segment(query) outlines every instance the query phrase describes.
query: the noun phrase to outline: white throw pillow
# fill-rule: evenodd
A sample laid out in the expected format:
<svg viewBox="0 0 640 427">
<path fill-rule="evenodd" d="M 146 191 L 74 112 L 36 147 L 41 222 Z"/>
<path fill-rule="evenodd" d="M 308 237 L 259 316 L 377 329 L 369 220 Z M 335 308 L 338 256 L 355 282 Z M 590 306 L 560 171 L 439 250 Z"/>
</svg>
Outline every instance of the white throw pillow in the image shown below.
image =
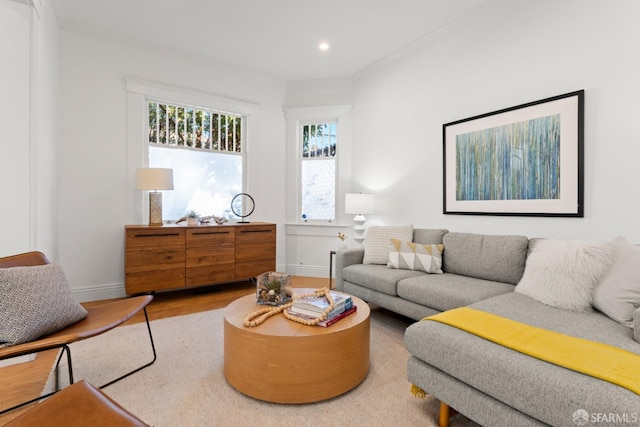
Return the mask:
<svg viewBox="0 0 640 427">
<path fill-rule="evenodd" d="M 640 307 L 640 247 L 633 245 L 622 237 L 618 237 L 612 241 L 614 257 L 614 262 L 610 269 L 602 278 L 600 282 L 596 287 L 593 294 L 593 304 L 595 308 L 614 320 L 629 327 L 633 327 L 633 315 L 636 308 Z"/>
<path fill-rule="evenodd" d="M 538 239 L 532 239 L 529 244 L 529 251 L 523 276 L 514 291 L 528 296 L 547 305 L 566 310 L 581 312 L 591 311 L 592 292 L 602 274 L 610 267 L 613 259 L 613 252 L 610 244 L 602 242 L 591 242 L 576 240 L 570 241 Z"/>
<path fill-rule="evenodd" d="M 365 246 L 363 264 L 382 264 L 386 265 L 388 261 L 389 251 L 389 247 L 391 239 L 395 239 L 409 241 L 413 241 L 413 225 L 408 225 L 404 226 L 373 226 L 368 228 L 365 242 Z"/>
</svg>

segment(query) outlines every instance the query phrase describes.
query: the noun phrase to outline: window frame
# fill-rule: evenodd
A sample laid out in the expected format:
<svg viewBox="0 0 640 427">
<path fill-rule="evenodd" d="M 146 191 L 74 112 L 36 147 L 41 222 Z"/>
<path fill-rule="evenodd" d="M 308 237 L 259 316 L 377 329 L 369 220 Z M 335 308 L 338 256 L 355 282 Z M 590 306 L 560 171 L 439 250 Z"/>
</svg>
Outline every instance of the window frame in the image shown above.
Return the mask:
<svg viewBox="0 0 640 427">
<path fill-rule="evenodd" d="M 298 138 L 297 142 L 298 148 L 298 197 L 299 197 L 297 205 L 298 217 L 302 223 L 321 224 L 332 224 L 336 222 L 338 217 L 338 188 L 338 170 L 340 146 L 340 126 L 337 118 L 332 119 L 318 120 L 300 120 L 297 125 L 298 129 L 297 132 Z M 302 218 L 303 212 L 302 205 L 303 201 L 302 192 L 302 178 L 303 162 L 312 160 L 333 160 L 334 164 L 334 206 L 333 219 L 306 219 Z M 304 157 L 303 140 L 303 130 L 305 126 L 312 126 L 315 125 L 335 125 L 336 134 L 335 138 L 336 142 L 335 156 L 319 157 Z"/>
<path fill-rule="evenodd" d="M 148 167 L 149 149 L 149 141 L 148 100 L 190 106 L 195 106 L 209 110 L 225 112 L 243 117 L 243 175 L 242 180 L 243 192 L 247 189 L 248 184 L 247 175 L 247 167 L 250 154 L 251 125 L 252 117 L 258 116 L 260 112 L 260 105 L 252 102 L 228 98 L 199 90 L 194 90 L 129 78 L 125 78 L 125 87 L 127 95 L 127 113 L 128 119 L 127 138 L 128 158 L 126 174 L 126 180 L 130 184 L 126 186 L 125 207 L 127 214 L 126 223 L 145 223 L 144 218 L 148 218 L 148 205 L 142 191 L 136 190 L 136 169 L 142 167 Z M 240 153 L 231 153 L 231 155 L 240 155 Z"/>
<path fill-rule="evenodd" d="M 286 220 L 288 224 L 308 226 L 335 226 L 345 223 L 346 216 L 344 212 L 344 195 L 349 188 L 350 172 L 348 167 L 351 158 L 350 149 L 350 123 L 351 105 L 335 105 L 337 106 L 285 108 L 285 116 L 287 124 L 287 177 L 286 190 L 288 195 L 287 199 Z M 301 183 L 302 173 L 302 124 L 319 124 L 336 122 L 335 191 L 335 215 L 334 220 L 310 220 L 304 221 L 302 217 Z"/>
</svg>

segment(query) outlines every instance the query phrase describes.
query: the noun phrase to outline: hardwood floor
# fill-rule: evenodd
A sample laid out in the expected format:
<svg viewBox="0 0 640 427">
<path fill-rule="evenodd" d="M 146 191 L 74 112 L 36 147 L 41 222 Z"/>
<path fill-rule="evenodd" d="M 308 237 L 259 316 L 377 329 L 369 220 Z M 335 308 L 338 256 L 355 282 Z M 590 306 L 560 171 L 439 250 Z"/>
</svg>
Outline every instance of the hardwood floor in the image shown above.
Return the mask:
<svg viewBox="0 0 640 427">
<path fill-rule="evenodd" d="M 250 282 L 236 283 L 189 289 L 156 294 L 153 301 L 146 307 L 150 321 L 176 316 L 223 308 L 236 299 L 255 291 L 255 285 Z M 40 352 L 33 361 L 11 366 L 0 368 L 0 410 L 38 396 L 42 390 L 57 356 L 57 351 Z M 328 285 L 328 278 L 293 277 L 293 286 L 315 288 L 323 287 Z M 25 407 L 0 416 L 0 427 L 29 408 Z M 144 322 L 144 315 L 140 312 L 125 324 Z M 96 301 L 82 304 L 86 306 L 97 305 L 105 301 Z"/>
</svg>

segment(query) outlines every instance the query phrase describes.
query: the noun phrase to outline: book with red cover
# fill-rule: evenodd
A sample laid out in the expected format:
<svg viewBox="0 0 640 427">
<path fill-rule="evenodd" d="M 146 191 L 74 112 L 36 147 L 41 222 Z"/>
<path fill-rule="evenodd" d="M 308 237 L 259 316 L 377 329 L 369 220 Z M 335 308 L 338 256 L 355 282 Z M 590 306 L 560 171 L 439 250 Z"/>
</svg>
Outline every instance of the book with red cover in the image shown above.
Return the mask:
<svg viewBox="0 0 640 427">
<path fill-rule="evenodd" d="M 324 311 L 329 306 L 329 302 L 326 297 L 322 296 L 316 297 L 308 297 L 297 300 L 293 303 L 292 308 L 293 310 L 300 309 L 320 313 Z M 349 295 L 334 291 L 330 291 L 336 307 L 352 300 L 350 295 Z"/>
<path fill-rule="evenodd" d="M 353 303 L 351 299 L 344 301 L 335 307 L 332 311 L 327 314 L 327 321 L 347 310 L 353 306 Z M 311 316 L 315 318 L 319 317 L 322 313 L 320 312 L 309 310 L 304 307 L 297 306 L 294 304 L 288 309 L 289 313 L 298 315 L 299 314 L 307 316 Z"/>
<path fill-rule="evenodd" d="M 318 323 L 318 326 L 325 327 L 327 327 L 339 321 L 345 317 L 348 316 L 353 313 L 357 310 L 357 306 L 353 305 L 351 308 L 345 311 L 339 315 L 328 320 L 324 321 Z"/>
<path fill-rule="evenodd" d="M 317 325 L 319 326 L 326 327 L 331 325 L 356 311 L 357 306 L 353 305 L 352 307 L 341 313 L 327 320 L 319 322 Z M 313 316 L 296 312 L 289 311 L 290 314 L 297 317 L 308 320 L 316 320 L 318 316 Z"/>
</svg>

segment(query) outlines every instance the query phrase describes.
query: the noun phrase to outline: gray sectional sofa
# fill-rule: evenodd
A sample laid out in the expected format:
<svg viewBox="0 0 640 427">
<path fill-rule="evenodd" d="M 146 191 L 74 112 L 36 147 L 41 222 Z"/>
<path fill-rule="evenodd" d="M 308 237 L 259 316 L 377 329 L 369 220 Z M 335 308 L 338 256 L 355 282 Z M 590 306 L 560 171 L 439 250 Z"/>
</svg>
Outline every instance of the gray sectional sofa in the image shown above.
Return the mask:
<svg viewBox="0 0 640 427">
<path fill-rule="evenodd" d="M 530 240 L 525 236 L 500 236 L 450 232 L 438 229 L 413 229 L 413 242 L 428 244 L 443 244 L 442 274 L 428 274 L 420 271 L 392 269 L 383 264 L 363 264 L 364 247 L 338 251 L 336 255 L 336 288 L 417 321 L 407 328 L 405 335 L 405 345 L 411 355 L 407 365 L 409 381 L 479 424 L 487 426 L 572 426 L 595 422 L 599 425 L 640 425 L 640 396 L 622 387 L 536 359 L 450 326 L 435 321 L 418 321 L 424 317 L 455 308 L 467 306 L 541 328 L 612 345 L 640 355 L 640 344 L 634 340 L 634 329 L 619 323 L 597 311 L 577 312 L 554 308 L 513 290 L 524 274 Z M 636 332 L 640 331 L 640 308 L 634 316 Z"/>
</svg>

